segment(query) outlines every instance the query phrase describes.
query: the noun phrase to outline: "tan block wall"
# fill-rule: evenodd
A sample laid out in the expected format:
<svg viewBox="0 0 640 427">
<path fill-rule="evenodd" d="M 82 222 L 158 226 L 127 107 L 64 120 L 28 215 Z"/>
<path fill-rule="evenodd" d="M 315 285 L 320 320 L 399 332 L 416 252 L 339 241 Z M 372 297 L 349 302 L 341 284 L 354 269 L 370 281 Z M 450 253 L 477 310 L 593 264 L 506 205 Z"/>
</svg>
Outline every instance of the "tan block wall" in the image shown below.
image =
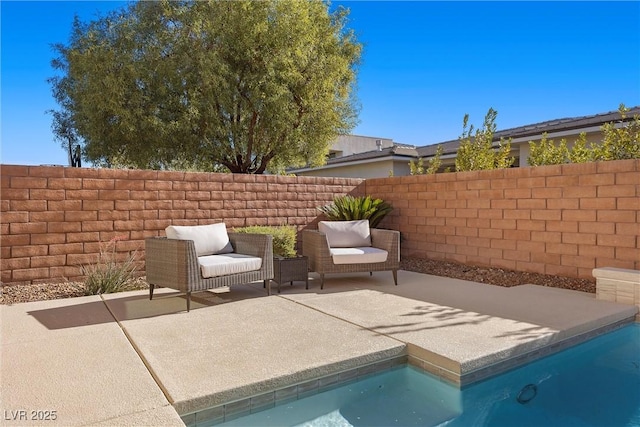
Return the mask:
<svg viewBox="0 0 640 427">
<path fill-rule="evenodd" d="M 419 257 L 570 277 L 592 278 L 592 269 L 599 267 L 612 267 L 640 270 L 640 160 L 617 161 L 457 173 L 372 179 L 366 181 L 367 193 L 391 202 L 395 208 L 380 226 L 401 231 L 403 256 Z"/>
<path fill-rule="evenodd" d="M 349 193 L 359 195 L 364 193 L 363 180 L 358 179 L 202 173 L 1 165 L 0 215 L 1 281 L 5 284 L 33 283 L 80 278 L 80 265 L 96 262 L 101 244 L 117 236 L 123 240 L 116 242 L 116 250 L 123 259 L 132 251 L 139 251 L 142 270 L 145 237 L 163 235 L 167 225 L 191 225 L 224 222 L 230 227 L 291 224 L 301 229 L 318 219 L 317 207 L 331 202 L 335 196 Z"/>
<path fill-rule="evenodd" d="M 318 220 L 316 207 L 330 202 L 337 194 L 371 194 L 391 202 L 396 209 L 380 226 L 401 231 L 402 256 L 421 257 L 572 277 L 590 278 L 593 267 L 613 267 L 640 270 L 640 159 L 572 165 L 371 179 L 267 176 L 1 165 L 0 215 L 1 279 L 4 284 L 28 283 L 79 278 L 79 265 L 95 262 L 101 243 L 122 235 L 116 247 L 123 256 L 144 248 L 144 237 L 162 235 L 168 224 L 192 225 L 224 221 L 230 226 L 295 224 L 300 230 Z"/>
</svg>

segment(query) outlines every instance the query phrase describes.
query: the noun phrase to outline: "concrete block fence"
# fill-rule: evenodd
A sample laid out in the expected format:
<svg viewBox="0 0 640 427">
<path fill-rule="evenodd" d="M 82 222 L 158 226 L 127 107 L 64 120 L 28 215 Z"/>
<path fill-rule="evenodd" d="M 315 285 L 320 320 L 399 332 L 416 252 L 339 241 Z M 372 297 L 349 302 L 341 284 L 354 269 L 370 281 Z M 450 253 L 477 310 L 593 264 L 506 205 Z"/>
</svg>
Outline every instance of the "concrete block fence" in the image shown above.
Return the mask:
<svg viewBox="0 0 640 427">
<path fill-rule="evenodd" d="M 188 225 L 224 222 L 229 226 L 294 224 L 301 230 L 319 220 L 317 207 L 331 202 L 335 196 L 346 194 L 369 194 L 390 201 L 396 209 L 381 223 L 381 227 L 400 230 L 402 255 L 572 277 L 591 278 L 593 268 L 606 267 L 640 270 L 640 159 L 582 164 L 361 180 L 357 179 L 228 174 L 1 165 L 0 221 L 1 279 L 3 284 L 20 284 L 80 279 L 79 266 L 95 262 L 102 244 L 117 237 L 116 250 L 123 258 L 137 249 L 143 269 L 144 238 L 163 234 L 168 224 Z"/>
<path fill-rule="evenodd" d="M 456 173 L 377 179 L 366 180 L 366 191 L 391 202 L 395 208 L 380 226 L 401 231 L 403 255 L 547 274 L 592 279 L 593 268 L 607 267 L 640 270 L 640 160 L 614 161 Z"/>
<path fill-rule="evenodd" d="M 359 179 L 245 175 L 156 171 L 1 165 L 0 221 L 1 277 L 2 284 L 19 284 L 81 279 L 79 266 L 95 263 L 102 245 L 115 238 L 115 251 L 122 260 L 136 250 L 140 266 L 144 270 L 144 239 L 151 236 L 163 236 L 167 225 L 192 225 L 224 222 L 230 227 L 292 224 L 300 229 L 317 220 L 319 212 L 316 207 L 330 203 L 336 195 L 363 193 L 364 181 Z"/>
</svg>

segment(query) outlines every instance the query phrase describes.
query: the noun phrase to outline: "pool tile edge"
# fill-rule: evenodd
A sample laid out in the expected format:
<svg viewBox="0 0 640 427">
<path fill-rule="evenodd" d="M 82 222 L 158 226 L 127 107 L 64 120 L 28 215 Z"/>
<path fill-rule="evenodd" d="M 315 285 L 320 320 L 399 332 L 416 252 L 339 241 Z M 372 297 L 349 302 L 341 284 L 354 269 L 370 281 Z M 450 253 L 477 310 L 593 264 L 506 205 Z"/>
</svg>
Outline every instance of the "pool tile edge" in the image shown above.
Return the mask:
<svg viewBox="0 0 640 427">
<path fill-rule="evenodd" d="M 339 387 L 351 382 L 360 380 L 369 376 L 405 366 L 408 362 L 408 355 L 402 355 L 367 364 L 343 371 L 280 388 L 275 390 L 241 399 L 198 411 L 181 415 L 182 420 L 186 426 L 213 425 L 239 418 L 246 415 L 273 407 L 277 405 L 311 396 L 335 388 Z"/>
</svg>

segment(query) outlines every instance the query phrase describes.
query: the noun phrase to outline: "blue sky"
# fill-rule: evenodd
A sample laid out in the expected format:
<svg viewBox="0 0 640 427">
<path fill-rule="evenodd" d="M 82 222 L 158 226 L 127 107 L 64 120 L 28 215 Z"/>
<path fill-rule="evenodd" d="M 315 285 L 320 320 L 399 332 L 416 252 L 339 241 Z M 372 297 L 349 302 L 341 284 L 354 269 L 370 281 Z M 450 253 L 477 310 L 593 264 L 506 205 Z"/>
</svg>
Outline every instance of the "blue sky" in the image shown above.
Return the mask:
<svg viewBox="0 0 640 427">
<path fill-rule="evenodd" d="M 364 45 L 363 61 L 359 71 L 357 94 L 361 105 L 360 121 L 353 134 L 390 138 L 397 142 L 421 146 L 455 139 L 461 134 L 463 116 L 468 113 L 472 124 L 479 127 L 489 107 L 498 111 L 497 128 L 504 129 L 559 118 L 587 115 L 616 110 L 621 102 L 631 107 L 640 105 L 640 2 L 507 2 L 442 2 L 422 1 L 400 2 L 375 1 L 337 2 L 332 5 L 343 4 L 351 9 L 349 24 Z M 0 5 L 1 27 L 1 140 L 0 163 L 32 165 L 45 164 L 67 165 L 67 155 L 51 134 L 51 116 L 45 111 L 57 108 L 46 79 L 55 75 L 49 63 L 54 56 L 51 44 L 67 43 L 75 13 L 83 22 L 122 6 L 123 2 L 95 1 L 1 1 Z"/>
</svg>

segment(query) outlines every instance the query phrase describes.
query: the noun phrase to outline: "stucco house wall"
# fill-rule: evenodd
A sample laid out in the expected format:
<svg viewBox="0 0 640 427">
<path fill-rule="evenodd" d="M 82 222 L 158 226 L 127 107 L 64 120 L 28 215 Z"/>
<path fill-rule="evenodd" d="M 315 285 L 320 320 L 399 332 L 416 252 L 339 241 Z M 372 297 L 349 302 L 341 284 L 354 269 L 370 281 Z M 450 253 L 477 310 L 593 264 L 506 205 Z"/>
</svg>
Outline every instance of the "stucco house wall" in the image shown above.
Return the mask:
<svg viewBox="0 0 640 427">
<path fill-rule="evenodd" d="M 333 177 L 356 178 L 368 179 L 369 178 L 377 178 L 387 176 L 405 176 L 410 174 L 408 164 L 410 159 L 402 159 L 384 158 L 376 161 L 366 162 L 352 162 L 335 165 L 336 166 L 320 169 L 308 169 L 302 172 L 298 172 L 297 175 L 302 176 Z"/>
<path fill-rule="evenodd" d="M 332 153 L 337 157 L 341 157 L 363 152 L 374 151 L 380 148 L 392 147 L 393 143 L 391 139 L 387 138 L 353 135 L 340 135 L 330 147 L 330 156 Z M 380 141 L 380 146 L 378 146 L 377 141 Z"/>
</svg>

